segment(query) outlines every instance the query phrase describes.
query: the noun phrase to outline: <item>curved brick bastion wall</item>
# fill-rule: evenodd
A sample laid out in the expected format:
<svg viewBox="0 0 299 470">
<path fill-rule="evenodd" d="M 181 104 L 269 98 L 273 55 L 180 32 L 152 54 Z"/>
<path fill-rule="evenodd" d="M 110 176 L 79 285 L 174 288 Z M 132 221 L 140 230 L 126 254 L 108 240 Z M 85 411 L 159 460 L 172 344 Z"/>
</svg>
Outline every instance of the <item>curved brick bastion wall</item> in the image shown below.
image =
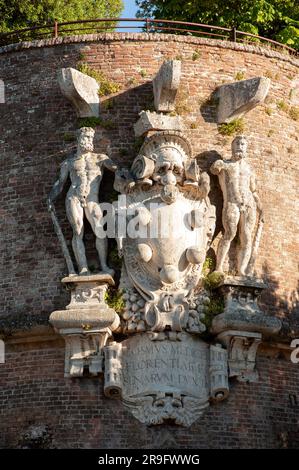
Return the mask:
<svg viewBox="0 0 299 470">
<path fill-rule="evenodd" d="M 261 345 L 258 360 L 260 382 L 256 384 L 232 383 L 229 400 L 211 408 L 195 425 L 188 429 L 169 426 L 150 428 L 139 423 L 120 404 L 102 396 L 102 387 L 98 379 L 67 379 L 63 378 L 64 344 L 54 333 L 47 321 L 50 313 L 66 305 L 69 294 L 61 288 L 60 280 L 66 273 L 65 263 L 46 207 L 46 198 L 55 179 L 60 163 L 72 148 L 77 121 L 73 108 L 63 96 L 57 83 L 57 70 L 62 67 L 76 67 L 80 61 L 103 72 L 107 78 L 120 85 L 120 90 L 112 96 L 102 98 L 102 126 L 96 127 L 96 149 L 105 152 L 109 147 L 112 159 L 125 166 L 137 155 L 133 127 L 142 109 L 149 109 L 153 100 L 152 79 L 165 59 L 182 59 L 182 84 L 177 103 L 179 111 L 184 115 L 194 152 L 202 168 L 207 169 L 217 153 L 229 156 L 232 137 L 220 136 L 215 119 L 215 105 L 208 99 L 217 86 L 243 78 L 266 76 L 271 79 L 271 87 L 266 102 L 245 115 L 245 132 L 249 141 L 249 161 L 256 173 L 266 221 L 256 266 L 257 274 L 269 281 L 269 288 L 263 295 L 262 301 L 265 312 L 287 320 L 288 338 L 295 335 L 298 322 L 298 235 L 299 231 L 298 176 L 298 159 L 299 123 L 289 110 L 299 104 L 299 59 L 257 47 L 181 36 L 116 33 L 40 41 L 0 47 L 0 78 L 5 84 L 5 104 L 0 104 L 0 217 L 1 263 L 0 282 L 1 296 L 0 327 L 6 341 L 6 365 L 0 364 L 0 446 L 24 446 L 33 426 L 43 428 L 43 437 L 37 445 L 45 447 L 230 447 L 298 447 L 299 391 L 299 365 L 290 362 L 287 344 L 269 343 Z M 211 202 L 221 196 L 216 180 L 212 178 Z M 63 197 L 57 215 L 64 218 Z M 107 193 L 111 185 L 106 180 Z M 63 228 L 69 230 L 65 220 Z"/>
</svg>

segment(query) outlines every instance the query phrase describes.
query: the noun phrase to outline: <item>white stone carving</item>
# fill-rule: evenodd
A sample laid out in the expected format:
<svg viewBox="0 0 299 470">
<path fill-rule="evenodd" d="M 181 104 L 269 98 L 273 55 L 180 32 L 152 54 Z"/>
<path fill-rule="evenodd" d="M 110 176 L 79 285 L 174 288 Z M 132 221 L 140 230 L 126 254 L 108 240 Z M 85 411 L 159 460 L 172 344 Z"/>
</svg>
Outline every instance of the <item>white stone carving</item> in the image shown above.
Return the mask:
<svg viewBox="0 0 299 470">
<path fill-rule="evenodd" d="M 182 117 L 178 116 L 172 116 L 160 114 L 154 112 L 146 111 L 141 111 L 139 119 L 134 126 L 135 136 L 139 137 L 145 134 L 150 131 L 161 131 L 165 130 L 184 131 L 185 127 Z"/>
<path fill-rule="evenodd" d="M 258 300 L 262 292 L 267 286 L 261 279 L 245 277 L 230 276 L 226 276 L 224 280 L 218 285 L 217 290 L 224 299 L 224 312 L 219 314 L 213 319 L 212 328 L 213 334 L 218 334 L 227 330 L 236 330 L 248 332 L 255 332 L 267 335 L 278 333 L 281 327 L 281 322 L 278 318 L 263 314 L 258 304 Z"/>
<path fill-rule="evenodd" d="M 174 103 L 178 88 L 180 83 L 181 73 L 181 61 L 177 60 L 170 60 L 164 62 L 160 68 L 158 73 L 153 81 L 154 99 L 155 107 L 156 111 L 161 112 L 168 112 L 173 111 L 175 107 Z"/>
<path fill-rule="evenodd" d="M 217 339 L 226 346 L 228 353 L 229 377 L 237 377 L 238 381 L 243 382 L 258 382 L 258 373 L 255 367 L 256 363 L 256 356 L 258 347 L 262 339 L 262 335 L 258 333 L 230 330 L 228 330 L 218 335 Z"/>
<path fill-rule="evenodd" d="M 211 399 L 218 402 L 223 400 L 227 397 L 229 392 L 228 383 L 227 356 L 227 351 L 221 347 L 218 343 L 217 345 L 210 345 L 210 363 L 209 367 L 210 383 L 210 393 Z"/>
<path fill-rule="evenodd" d="M 102 234 L 98 237 L 98 231 L 101 226 L 101 222 L 103 215 L 99 200 L 99 190 L 102 178 L 104 167 L 115 172 L 116 166 L 107 155 L 94 153 L 93 140 L 95 132 L 93 128 L 87 127 L 78 130 L 78 142 L 77 153 L 67 158 L 61 165 L 59 178 L 55 183 L 50 193 L 48 200 L 48 207 L 52 217 L 57 233 L 62 244 L 63 251 L 69 268 L 69 274 L 74 274 L 75 271 L 56 217 L 54 209 L 53 202 L 62 191 L 69 176 L 71 183 L 66 198 L 66 212 L 73 231 L 72 245 L 75 257 L 77 262 L 79 274 L 88 274 L 89 272 L 83 239 L 84 231 L 84 214 L 89 222 L 96 237 L 96 246 L 102 271 L 112 274 L 114 273 L 107 265 L 107 239 L 102 237 Z"/>
<path fill-rule="evenodd" d="M 239 381 L 243 381 L 254 382 L 258 380 L 258 374 L 255 368 L 256 355 L 258 346 L 262 339 L 262 335 L 269 335 L 278 333 L 282 326 L 281 322 L 278 318 L 263 314 L 258 304 L 258 300 L 261 293 L 267 286 L 262 280 L 248 277 L 227 276 L 217 287 L 218 294 L 224 297 L 224 311 L 215 317 L 212 323 L 211 332 L 217 335 L 217 340 L 225 346 L 228 352 L 229 374 L 230 377 L 236 376 Z"/>
<path fill-rule="evenodd" d="M 126 300 L 135 299 L 126 305 L 124 331 L 132 333 L 147 330 L 162 332 L 166 330 L 179 333 L 184 330 L 198 334 L 205 330 L 198 312 L 189 308 L 188 296 L 199 284 L 201 277 L 201 271 L 214 230 L 215 222 L 215 211 L 208 198 L 209 186 L 209 178 L 207 174 L 200 171 L 195 160 L 192 161 L 191 147 L 187 139 L 178 132 L 167 131 L 154 134 L 147 138 L 131 168 L 131 176 L 125 185 L 123 174 L 116 174 L 116 187 L 122 189 L 126 194 L 126 210 L 128 215 L 134 210 L 129 224 L 134 217 L 142 230 L 140 237 L 134 238 L 127 237 L 119 241 L 119 246 L 124 258 L 125 265 L 122 273 L 121 286 L 125 292 Z M 163 227 L 159 226 L 158 220 L 163 221 Z M 142 307 L 138 307 L 138 301 L 142 303 Z"/>
<path fill-rule="evenodd" d="M 152 341 L 149 334 L 136 335 L 120 343 L 113 343 L 105 348 L 105 381 L 104 390 L 107 397 L 120 398 L 136 418 L 146 424 L 161 424 L 165 421 L 172 421 L 176 424 L 189 426 L 200 417 L 209 404 L 210 396 L 223 399 L 228 393 L 226 351 L 218 346 L 213 346 L 213 359 L 210 360 L 209 346 L 200 339 L 184 333 L 179 341 L 173 341 L 169 338 L 163 341 Z"/>
<path fill-rule="evenodd" d="M 119 326 L 119 318 L 113 309 L 109 308 L 105 303 L 105 295 L 108 285 L 114 285 L 114 281 L 110 275 L 101 275 L 79 276 L 72 276 L 62 279 L 63 284 L 67 286 L 71 292 L 71 301 L 66 310 L 56 311 L 52 313 L 49 320 L 55 329 L 65 340 L 66 345 L 65 350 L 65 376 L 82 376 L 85 368 L 92 375 L 97 375 L 103 371 L 103 348 L 112 334 Z"/>
<path fill-rule="evenodd" d="M 247 139 L 243 136 L 237 136 L 232 143 L 232 156 L 231 160 L 218 160 L 211 166 L 210 171 L 214 174 L 218 176 L 224 199 L 222 217 L 224 232 L 223 236 L 218 245 L 216 270 L 220 272 L 224 272 L 224 262 L 232 241 L 235 237 L 239 227 L 239 236 L 240 244 L 237 255 L 237 273 L 240 275 L 251 275 L 253 269 L 263 226 L 263 215 L 261 203 L 257 194 L 255 176 L 253 171 L 246 161 L 247 149 Z M 256 232 L 254 233 L 258 211 L 258 222 Z"/>
<path fill-rule="evenodd" d="M 99 92 L 99 85 L 95 79 L 72 68 L 61 68 L 58 73 L 58 81 L 63 95 L 71 101 L 79 117 L 98 117 L 100 108 L 98 90 Z"/>
<path fill-rule="evenodd" d="M 227 123 L 242 116 L 262 102 L 263 102 L 267 95 L 270 87 L 270 82 L 269 78 L 261 77 L 258 77 L 249 79 L 223 85 L 218 88 L 216 94 L 218 100 L 217 117 L 217 123 Z"/>
</svg>

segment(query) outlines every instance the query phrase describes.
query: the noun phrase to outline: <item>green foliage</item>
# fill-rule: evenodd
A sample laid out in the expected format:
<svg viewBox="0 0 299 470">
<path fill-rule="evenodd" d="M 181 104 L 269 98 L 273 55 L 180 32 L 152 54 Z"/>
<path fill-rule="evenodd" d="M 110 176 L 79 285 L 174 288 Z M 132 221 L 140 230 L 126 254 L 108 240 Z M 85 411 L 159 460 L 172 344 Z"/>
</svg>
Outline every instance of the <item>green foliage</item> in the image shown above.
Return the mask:
<svg viewBox="0 0 299 470">
<path fill-rule="evenodd" d="M 201 336 L 208 338 L 209 334 L 209 330 L 212 324 L 213 318 L 224 311 L 224 301 L 223 296 L 218 293 L 217 291 L 213 291 L 220 283 L 224 278 L 224 274 L 214 271 L 215 267 L 215 261 L 211 257 L 207 257 L 203 265 L 202 274 L 203 272 L 203 285 L 205 289 L 208 293 L 209 301 L 205 303 L 204 311 L 205 317 L 201 320 L 207 328 L 207 332 L 206 332 Z"/>
<path fill-rule="evenodd" d="M 147 72 L 146 69 L 140 68 L 139 71 L 140 76 L 143 78 L 145 78 L 147 76 Z"/>
<path fill-rule="evenodd" d="M 96 117 L 87 117 L 85 118 L 79 118 L 78 121 L 78 128 L 86 127 L 90 127 L 94 128 L 99 125 L 101 124 L 101 119 Z"/>
<path fill-rule="evenodd" d="M 277 102 L 277 105 L 278 109 L 286 112 L 288 111 L 288 107 L 287 103 L 286 103 L 282 100 L 281 100 Z"/>
<path fill-rule="evenodd" d="M 298 121 L 299 119 L 299 107 L 294 106 L 290 106 L 284 101 L 282 100 L 277 102 L 277 108 L 285 113 L 289 115 L 290 118 L 296 121 Z"/>
<path fill-rule="evenodd" d="M 140 137 L 136 137 L 134 142 L 133 149 L 134 153 L 138 153 L 144 141 L 144 139 L 141 135 Z"/>
<path fill-rule="evenodd" d="M 225 305 L 224 304 L 224 300 L 222 296 L 211 296 L 210 298 L 210 302 L 205 308 L 205 317 L 201 320 L 205 325 L 207 328 L 207 330 L 209 330 L 212 324 L 213 318 L 217 315 L 223 312 L 224 310 Z"/>
<path fill-rule="evenodd" d="M 112 109 L 113 109 L 114 105 L 114 103 L 113 99 L 106 99 L 106 100 L 101 102 L 101 107 L 104 111 L 108 111 Z"/>
<path fill-rule="evenodd" d="M 185 115 L 191 112 L 191 107 L 188 101 L 189 97 L 189 94 L 185 91 L 179 90 L 175 102 L 175 111 L 176 115 Z"/>
<path fill-rule="evenodd" d="M 273 114 L 273 109 L 269 107 L 266 107 L 265 110 L 266 114 L 270 116 Z"/>
<path fill-rule="evenodd" d="M 96 126 L 100 126 L 105 129 L 114 129 L 115 127 L 115 123 L 111 120 L 104 120 L 100 118 L 96 117 L 87 117 L 85 118 L 79 118 L 78 123 L 78 128 L 86 127 L 90 127 L 95 128 Z"/>
<path fill-rule="evenodd" d="M 121 314 L 125 307 L 125 302 L 123 298 L 123 294 L 122 290 L 118 290 L 111 288 L 109 288 L 106 292 L 104 297 L 105 301 L 109 307 L 115 310 L 115 312 Z"/>
<path fill-rule="evenodd" d="M 277 34 L 277 38 L 276 39 L 280 42 L 281 42 L 299 50 L 299 28 L 291 25 L 289 25 L 283 29 Z"/>
<path fill-rule="evenodd" d="M 120 85 L 108 79 L 103 72 L 94 69 L 84 62 L 80 62 L 77 66 L 77 69 L 81 72 L 95 79 L 98 83 L 100 87 L 98 92 L 99 96 L 105 96 L 118 92 L 120 89 Z"/>
<path fill-rule="evenodd" d="M 211 257 L 207 257 L 203 265 L 202 274 L 203 272 L 203 283 L 206 290 L 210 291 L 217 287 L 223 281 L 224 277 L 225 276 L 221 273 L 216 271 L 214 271 L 215 267 L 215 263 L 213 259 Z"/>
<path fill-rule="evenodd" d="M 122 0 L 34 0 L 0 0 L 0 32 L 7 32 L 18 29 L 26 28 L 37 25 L 42 25 L 48 23 L 53 23 L 55 19 L 59 22 L 83 19 L 118 17 L 123 9 L 123 4 Z M 34 39 L 36 33 L 30 31 L 25 39 Z M 96 30 L 97 24 L 92 24 Z M 111 29 L 115 26 L 111 24 Z"/>
<path fill-rule="evenodd" d="M 258 35 L 285 43 L 294 48 L 299 49 L 299 4 L 298 0 L 190 0 L 182 3 L 174 0 L 135 0 L 139 8 L 137 16 L 142 17 L 146 16 L 150 17 L 208 24 L 226 27 L 235 27 L 239 30 Z M 248 37 L 248 40 L 253 41 L 257 39 Z"/>
<path fill-rule="evenodd" d="M 116 244 L 115 245 L 110 248 L 109 247 L 108 261 L 112 268 L 117 270 L 121 270 L 122 266 L 122 260 L 119 256 L 118 254 L 118 250 Z M 117 192 L 113 190 L 106 200 L 106 198 L 105 197 L 105 201 L 112 203 L 117 200 L 118 196 Z"/>
<path fill-rule="evenodd" d="M 237 81 L 244 80 L 245 78 L 245 73 L 244 71 L 240 71 L 236 73 L 235 78 Z"/>
<path fill-rule="evenodd" d="M 215 267 L 215 263 L 213 259 L 211 257 L 207 256 L 204 262 L 202 270 L 204 276 L 207 276 Z"/>
<path fill-rule="evenodd" d="M 226 136 L 230 136 L 238 133 L 242 133 L 245 129 L 245 125 L 243 119 L 239 118 L 232 121 L 231 122 L 222 124 L 218 126 L 218 132 L 222 135 Z"/>
<path fill-rule="evenodd" d="M 211 273 L 210 273 L 205 277 L 204 281 L 204 285 L 206 289 L 211 290 L 219 286 L 220 283 L 224 280 L 224 276 L 223 273 L 222 273 L 215 271 Z"/>
<path fill-rule="evenodd" d="M 76 135 L 73 133 L 69 132 L 65 132 L 63 136 L 64 143 L 65 142 L 72 142 L 76 141 Z"/>
<path fill-rule="evenodd" d="M 200 55 L 201 54 L 197 51 L 195 51 L 192 55 L 192 60 L 195 61 L 198 59 L 199 59 Z"/>
</svg>

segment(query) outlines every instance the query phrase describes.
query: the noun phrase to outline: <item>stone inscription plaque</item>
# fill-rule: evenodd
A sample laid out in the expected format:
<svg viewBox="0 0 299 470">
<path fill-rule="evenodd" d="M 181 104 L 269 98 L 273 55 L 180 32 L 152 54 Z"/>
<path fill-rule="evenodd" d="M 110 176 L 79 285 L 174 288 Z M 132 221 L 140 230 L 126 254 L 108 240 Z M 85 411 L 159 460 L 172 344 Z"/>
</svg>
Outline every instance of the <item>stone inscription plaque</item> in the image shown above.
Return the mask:
<svg viewBox="0 0 299 470">
<path fill-rule="evenodd" d="M 208 345 L 197 337 L 186 334 L 182 335 L 182 341 L 172 341 L 168 339 L 161 341 L 154 341 L 150 339 L 150 334 L 145 334 L 132 337 L 120 343 L 113 343 L 105 348 L 105 394 L 110 397 L 121 398 L 125 405 L 129 407 L 134 415 L 144 423 L 155 424 L 171 419 L 180 424 L 188 425 L 200 416 L 208 405 L 210 393 L 210 350 Z"/>
</svg>

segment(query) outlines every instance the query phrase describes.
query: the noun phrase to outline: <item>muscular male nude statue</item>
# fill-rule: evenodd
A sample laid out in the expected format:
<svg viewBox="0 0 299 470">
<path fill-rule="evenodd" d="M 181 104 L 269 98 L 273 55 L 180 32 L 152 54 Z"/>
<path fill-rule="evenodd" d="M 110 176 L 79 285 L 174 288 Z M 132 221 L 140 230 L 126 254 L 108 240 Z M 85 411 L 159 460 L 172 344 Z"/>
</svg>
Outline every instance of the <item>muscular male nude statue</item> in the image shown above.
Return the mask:
<svg viewBox="0 0 299 470">
<path fill-rule="evenodd" d="M 97 154 L 93 152 L 94 148 L 93 144 L 94 132 L 93 128 L 81 128 L 78 132 L 78 145 L 76 155 L 68 158 L 61 164 L 60 174 L 50 193 L 48 203 L 51 207 L 52 203 L 62 191 L 66 181 L 69 175 L 71 181 L 71 185 L 66 196 L 66 213 L 73 230 L 72 246 L 77 263 L 79 274 L 89 274 L 83 239 L 84 231 L 84 214 L 85 214 L 96 236 L 96 247 L 98 252 L 101 268 L 106 273 L 113 274 L 113 271 L 107 265 L 107 238 L 98 238 L 96 227 L 100 223 L 103 216 L 99 201 L 99 190 L 103 172 L 103 166 L 112 171 L 116 171 L 116 165 L 104 154 Z"/>
<path fill-rule="evenodd" d="M 216 270 L 223 273 L 223 265 L 232 241 L 236 235 L 239 227 L 240 247 L 238 251 L 237 270 L 239 275 L 247 275 L 246 271 L 251 258 L 253 242 L 253 236 L 256 220 L 256 210 L 257 208 L 262 218 L 262 209 L 260 201 L 256 191 L 256 185 L 254 173 L 249 165 L 245 160 L 247 152 L 247 139 L 243 136 L 237 136 L 232 143 L 232 156 L 231 160 L 218 160 L 211 166 L 210 170 L 213 174 L 218 175 L 219 181 L 223 194 L 224 202 L 222 216 L 224 231 L 223 237 L 219 243 L 217 255 L 217 263 Z"/>
</svg>

